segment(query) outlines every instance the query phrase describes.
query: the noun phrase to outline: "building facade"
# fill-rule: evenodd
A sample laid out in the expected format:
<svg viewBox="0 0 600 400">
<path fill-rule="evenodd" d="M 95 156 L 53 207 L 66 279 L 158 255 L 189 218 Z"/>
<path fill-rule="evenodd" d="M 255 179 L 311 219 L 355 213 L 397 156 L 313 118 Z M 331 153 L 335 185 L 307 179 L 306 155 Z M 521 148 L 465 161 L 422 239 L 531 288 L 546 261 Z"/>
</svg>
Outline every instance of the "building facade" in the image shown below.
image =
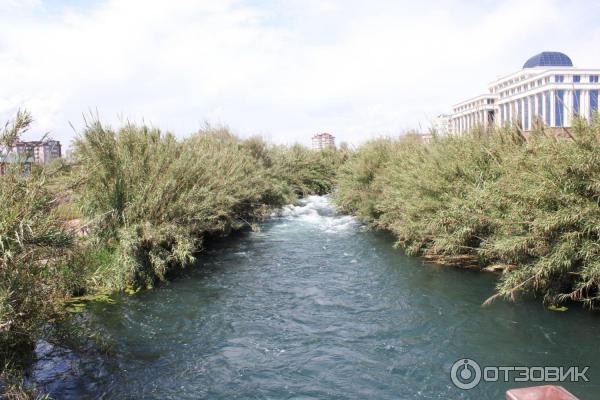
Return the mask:
<svg viewBox="0 0 600 400">
<path fill-rule="evenodd" d="M 60 142 L 56 140 L 45 140 L 43 141 L 30 141 L 26 142 L 22 141 L 15 142 L 9 150 L 10 153 L 14 153 L 21 157 L 32 157 L 34 163 L 41 165 L 45 165 L 62 156 L 62 151 Z"/>
<path fill-rule="evenodd" d="M 432 127 L 433 131 L 440 135 L 447 135 L 453 133 L 452 119 L 452 115 L 448 114 L 440 114 L 433 120 Z"/>
<path fill-rule="evenodd" d="M 457 104 L 453 108 L 453 112 L 451 122 L 453 132 L 459 133 L 463 133 L 479 127 L 485 128 L 494 124 L 496 111 L 495 106 L 496 99 L 494 95 L 490 95 L 484 94 Z"/>
<path fill-rule="evenodd" d="M 322 134 L 317 134 L 312 137 L 312 148 L 315 150 L 322 150 L 328 148 L 335 148 L 335 137 L 328 133 L 320 133 Z"/>
<path fill-rule="evenodd" d="M 488 93 L 460 103 L 454 106 L 451 122 L 453 132 L 462 133 L 477 128 L 510 124 L 519 124 L 526 131 L 532 130 L 535 124 L 539 123 L 551 128 L 570 127 L 575 114 L 589 119 L 598 109 L 598 99 L 600 88 L 600 69 L 583 69 L 575 68 L 571 60 L 567 55 L 557 52 L 544 52 L 530 58 L 519 71 L 498 79 L 488 85 Z"/>
</svg>

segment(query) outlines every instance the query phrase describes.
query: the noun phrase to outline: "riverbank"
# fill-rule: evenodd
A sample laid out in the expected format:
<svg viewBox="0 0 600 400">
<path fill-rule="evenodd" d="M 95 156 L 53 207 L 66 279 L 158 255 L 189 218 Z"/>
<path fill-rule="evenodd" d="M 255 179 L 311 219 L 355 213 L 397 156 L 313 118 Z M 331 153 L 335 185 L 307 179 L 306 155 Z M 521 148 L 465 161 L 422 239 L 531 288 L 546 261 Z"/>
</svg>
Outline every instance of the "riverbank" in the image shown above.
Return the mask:
<svg viewBox="0 0 600 400">
<path fill-rule="evenodd" d="M 133 292 L 154 287 L 174 271 L 197 262 L 205 237 L 226 236 L 233 231 L 249 226 L 253 228 L 276 208 L 294 202 L 298 197 L 329 192 L 332 188 L 336 170 L 345 157 L 344 152 L 334 151 L 315 152 L 299 145 L 289 147 L 271 145 L 258 138 L 241 140 L 223 128 L 206 128 L 184 139 L 148 126 L 128 124 L 116 130 L 92 120 L 74 143 L 70 162 L 61 160 L 43 168 L 35 168 L 27 175 L 17 163 L 0 178 L 0 237 L 2 248 L 0 281 L 0 376 L 12 371 L 22 371 L 30 362 L 37 337 L 50 334 L 57 321 L 71 319 L 69 314 L 98 294 L 100 300 L 113 291 Z M 12 142 L 31 125 L 31 116 L 24 111 L 7 125 L 0 138 L 4 147 Z M 73 303 L 74 297 L 82 300 Z"/>
<path fill-rule="evenodd" d="M 396 243 L 412 255 L 420 255 L 432 260 L 492 269 L 502 272 L 497 285 L 498 293 L 487 301 L 500 297 L 513 300 L 523 295 L 540 297 L 547 305 L 556 306 L 568 301 L 578 302 L 590 308 L 599 307 L 600 263 L 600 186 L 597 180 L 600 173 L 600 119 L 596 117 L 593 122 L 577 121 L 572 129 L 561 137 L 545 132 L 541 127 L 530 134 L 527 140 L 517 127 L 490 132 L 473 132 L 468 135 L 433 138 L 430 143 L 423 143 L 415 138 L 381 139 L 362 144 L 341 169 L 333 201 L 344 211 L 354 214 L 374 227 L 390 231 L 397 239 Z"/>
<path fill-rule="evenodd" d="M 449 372 L 454 361 L 468 356 L 482 365 L 589 366 L 588 382 L 560 383 L 582 399 L 594 399 L 600 388 L 600 360 L 595 349 L 600 338 L 597 315 L 575 308 L 564 314 L 547 311 L 536 301 L 524 300 L 517 304 L 499 301 L 484 309 L 480 304 L 494 292 L 494 275 L 431 264 L 393 248 L 394 238 L 386 233 L 368 229 L 353 217 L 336 212 L 326 197 L 310 196 L 282 210 L 260 224 L 260 231 L 248 231 L 211 242 L 195 265 L 154 290 L 116 297 L 116 304 L 95 304 L 87 310 L 90 328 L 100 333 L 112 350 L 108 355 L 72 352 L 40 345 L 40 359 L 32 373 L 40 387 L 57 399 L 122 398 L 166 399 L 298 398 L 325 399 L 430 399 L 499 400 L 507 389 L 533 385 L 525 382 L 484 382 L 468 392 L 453 386 Z"/>
</svg>

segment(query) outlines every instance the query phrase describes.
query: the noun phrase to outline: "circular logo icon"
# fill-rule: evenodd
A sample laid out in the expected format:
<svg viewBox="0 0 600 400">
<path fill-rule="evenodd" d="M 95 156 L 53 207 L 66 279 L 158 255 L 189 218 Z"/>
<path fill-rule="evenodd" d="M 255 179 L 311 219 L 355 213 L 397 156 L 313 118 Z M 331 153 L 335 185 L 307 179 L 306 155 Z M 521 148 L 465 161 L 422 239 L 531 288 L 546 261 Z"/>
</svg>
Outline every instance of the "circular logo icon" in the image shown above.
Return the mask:
<svg viewBox="0 0 600 400">
<path fill-rule="evenodd" d="M 453 384 L 460 389 L 467 390 L 471 389 L 478 385 L 482 376 L 481 369 L 477 362 L 471 359 L 458 359 L 452 366 L 450 374 Z"/>
</svg>

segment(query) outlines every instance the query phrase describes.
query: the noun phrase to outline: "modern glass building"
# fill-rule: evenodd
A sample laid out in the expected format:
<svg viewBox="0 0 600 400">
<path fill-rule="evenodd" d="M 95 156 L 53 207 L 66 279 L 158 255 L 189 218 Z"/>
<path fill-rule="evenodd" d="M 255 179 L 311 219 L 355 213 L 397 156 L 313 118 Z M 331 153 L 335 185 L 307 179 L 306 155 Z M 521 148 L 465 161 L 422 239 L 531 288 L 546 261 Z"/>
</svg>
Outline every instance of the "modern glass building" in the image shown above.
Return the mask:
<svg viewBox="0 0 600 400">
<path fill-rule="evenodd" d="M 454 106 L 451 121 L 453 132 L 461 133 L 479 127 L 486 127 L 491 125 L 520 124 L 525 131 L 531 130 L 535 123 L 541 123 L 549 127 L 569 127 L 575 114 L 589 118 L 598 110 L 598 101 L 600 69 L 579 69 L 574 67 L 570 58 L 561 52 L 543 52 L 528 59 L 521 70 L 499 79 L 489 84 L 488 93 L 460 103 Z"/>
</svg>

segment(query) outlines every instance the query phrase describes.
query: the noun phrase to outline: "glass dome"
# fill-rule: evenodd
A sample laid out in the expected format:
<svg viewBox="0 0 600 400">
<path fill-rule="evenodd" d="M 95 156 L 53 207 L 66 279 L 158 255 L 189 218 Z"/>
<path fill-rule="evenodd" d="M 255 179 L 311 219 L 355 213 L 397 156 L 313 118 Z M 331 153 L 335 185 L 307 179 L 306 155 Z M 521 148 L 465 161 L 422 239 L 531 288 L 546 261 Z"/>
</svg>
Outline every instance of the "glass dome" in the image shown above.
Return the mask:
<svg viewBox="0 0 600 400">
<path fill-rule="evenodd" d="M 569 57 L 563 53 L 559 52 L 543 52 L 532 57 L 524 64 L 523 68 L 531 68 L 543 66 L 551 66 L 572 67 L 573 63 Z"/>
</svg>

